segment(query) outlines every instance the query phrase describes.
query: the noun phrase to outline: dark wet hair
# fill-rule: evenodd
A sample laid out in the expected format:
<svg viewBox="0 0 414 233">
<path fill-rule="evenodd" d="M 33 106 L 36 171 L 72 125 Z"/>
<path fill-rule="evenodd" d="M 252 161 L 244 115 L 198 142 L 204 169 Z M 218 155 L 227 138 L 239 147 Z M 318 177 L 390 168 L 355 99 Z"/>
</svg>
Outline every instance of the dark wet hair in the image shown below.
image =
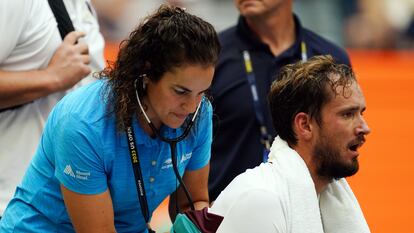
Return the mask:
<svg viewBox="0 0 414 233">
<path fill-rule="evenodd" d="M 124 129 L 124 122 L 128 121 L 138 110 L 138 106 L 135 94 L 134 82 L 137 80 L 137 87 L 141 97 L 145 95 L 142 76 L 145 75 L 153 82 L 158 82 L 165 73 L 181 66 L 188 65 L 214 66 L 218 59 L 220 50 L 220 46 L 217 34 L 212 25 L 198 17 L 188 13 L 183 9 L 178 7 L 166 5 L 161 5 L 154 13 L 145 18 L 143 22 L 135 28 L 128 38 L 121 43 L 120 50 L 118 54 L 117 61 L 100 73 L 100 77 L 108 79 L 108 84 L 107 95 L 110 106 L 109 110 L 115 112 L 117 121 L 117 125 L 119 129 Z"/>
<path fill-rule="evenodd" d="M 356 79 L 352 69 L 346 65 L 336 63 L 330 55 L 324 56 L 316 56 L 310 59 L 306 62 L 298 62 L 294 64 L 287 65 L 282 68 L 277 78 L 273 83 L 270 91 L 268 95 L 268 99 L 274 127 L 280 137 L 291 145 L 296 145 L 297 141 L 296 135 L 293 129 L 293 122 L 296 115 L 301 112 L 308 113 L 312 119 L 313 117 L 320 126 L 322 122 L 321 115 L 321 108 L 334 97 L 340 93 L 346 94 L 346 91 L 339 92 L 337 87 L 342 87 L 342 90 L 349 88 Z"/>
</svg>

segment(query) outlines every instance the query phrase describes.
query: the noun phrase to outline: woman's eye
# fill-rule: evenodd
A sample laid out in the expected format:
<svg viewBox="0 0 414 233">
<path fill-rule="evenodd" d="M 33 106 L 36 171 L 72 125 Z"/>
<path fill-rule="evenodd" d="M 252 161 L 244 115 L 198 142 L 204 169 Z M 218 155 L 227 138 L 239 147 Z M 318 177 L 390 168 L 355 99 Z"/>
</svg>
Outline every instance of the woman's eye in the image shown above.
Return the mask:
<svg viewBox="0 0 414 233">
<path fill-rule="evenodd" d="M 187 93 L 187 91 L 180 89 L 174 89 L 174 92 L 179 95 L 183 95 Z"/>
</svg>

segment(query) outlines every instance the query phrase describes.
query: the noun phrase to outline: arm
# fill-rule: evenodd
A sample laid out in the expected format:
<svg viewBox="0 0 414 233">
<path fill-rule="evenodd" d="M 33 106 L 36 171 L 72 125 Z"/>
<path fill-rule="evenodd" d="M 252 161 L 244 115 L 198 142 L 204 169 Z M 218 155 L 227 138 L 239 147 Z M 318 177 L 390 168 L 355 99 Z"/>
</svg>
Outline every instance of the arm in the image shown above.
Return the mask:
<svg viewBox="0 0 414 233">
<path fill-rule="evenodd" d="M 50 115 L 43 134 L 42 141 L 48 153 L 54 154 L 55 165 L 54 172 L 55 177 L 59 181 L 64 203 L 73 226 L 77 232 L 115 232 L 114 219 L 114 212 L 108 184 L 108 180 L 105 168 L 105 156 L 102 150 L 103 147 L 99 132 L 89 121 L 85 121 L 76 113 L 68 114 L 65 109 L 70 108 L 71 104 L 67 102 L 63 102 L 64 107 L 60 108 L 60 106 L 54 109 Z M 78 179 L 77 175 L 79 171 L 85 172 L 87 179 Z M 65 173 L 65 169 L 70 169 L 72 176 Z"/>
<path fill-rule="evenodd" d="M 26 103 L 59 91 L 63 91 L 69 89 L 79 81 L 88 75 L 91 71 L 88 66 L 90 58 L 88 54 L 88 48 L 86 44 L 82 43 L 76 43 L 77 40 L 85 35 L 84 33 L 75 31 L 68 34 L 62 43 L 58 48 L 51 59 L 46 69 L 25 71 L 4 71 L 0 70 L 0 109 L 14 106 Z"/>
<path fill-rule="evenodd" d="M 104 193 L 93 195 L 89 195 L 79 194 L 75 192 L 71 191 L 62 185 L 61 184 L 61 189 L 66 207 L 72 223 L 77 233 L 81 233 L 85 232 L 92 233 L 112 233 L 116 232 L 114 224 L 114 216 L 111 197 L 108 189 Z"/>
<path fill-rule="evenodd" d="M 183 177 L 183 180 L 187 188 L 190 193 L 194 203 L 195 209 L 201 210 L 205 207 L 209 207 L 208 184 L 209 164 L 198 170 L 190 171 L 186 171 Z M 173 223 L 176 216 L 176 200 L 178 201 L 178 205 L 181 212 L 191 209 L 186 196 L 181 186 L 175 192 L 170 195 L 169 204 L 169 214 Z M 178 194 L 178 200 L 176 199 Z"/>
</svg>

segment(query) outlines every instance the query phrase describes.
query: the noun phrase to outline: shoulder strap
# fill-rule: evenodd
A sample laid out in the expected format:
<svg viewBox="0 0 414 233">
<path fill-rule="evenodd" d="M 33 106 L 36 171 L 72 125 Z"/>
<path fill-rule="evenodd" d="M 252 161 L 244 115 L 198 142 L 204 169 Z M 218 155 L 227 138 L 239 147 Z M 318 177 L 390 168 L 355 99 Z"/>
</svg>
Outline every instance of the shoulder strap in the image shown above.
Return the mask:
<svg viewBox="0 0 414 233">
<path fill-rule="evenodd" d="M 74 31 L 74 27 L 72 22 L 67 11 L 63 2 L 63 0 L 48 0 L 49 5 L 55 17 L 58 24 L 58 29 L 60 33 L 62 40 L 64 39 L 64 38 L 69 32 Z M 13 110 L 23 106 L 24 105 L 31 103 L 32 102 L 27 102 L 29 103 L 26 103 L 1 109 L 0 108 L 0 113 L 1 113 L 8 110 Z"/>
<path fill-rule="evenodd" d="M 69 33 L 75 30 L 72 22 L 67 11 L 65 6 L 63 2 L 63 0 L 48 0 L 49 5 L 55 17 L 58 24 L 58 28 L 62 39 Z"/>
</svg>

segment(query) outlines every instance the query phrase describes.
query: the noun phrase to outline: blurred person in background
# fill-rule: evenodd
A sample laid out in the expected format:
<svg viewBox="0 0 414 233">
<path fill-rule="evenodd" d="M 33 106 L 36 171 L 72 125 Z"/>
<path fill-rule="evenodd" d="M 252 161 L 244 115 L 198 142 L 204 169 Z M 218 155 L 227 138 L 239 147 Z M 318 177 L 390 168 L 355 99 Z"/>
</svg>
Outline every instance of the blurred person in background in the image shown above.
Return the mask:
<svg viewBox="0 0 414 233">
<path fill-rule="evenodd" d="M 344 27 L 346 46 L 354 48 L 383 49 L 413 48 L 414 42 L 414 36 L 411 27 L 414 27 L 414 0 L 356 0 L 348 3 L 354 2 L 353 12 L 347 16 Z"/>
<path fill-rule="evenodd" d="M 344 16 L 347 12 L 348 8 L 346 2 L 349 0 L 311 0 L 313 1 L 305 0 L 293 0 L 293 11 L 299 16 L 301 20 L 302 26 L 316 33 L 333 42 L 338 45 L 342 46 L 344 43 L 343 39 L 344 35 L 343 34 Z"/>
<path fill-rule="evenodd" d="M 107 42 L 115 42 L 110 44 L 116 46 L 123 38 L 127 37 L 131 30 L 136 26 L 136 22 L 141 20 L 160 6 L 158 5 L 165 3 L 185 8 L 209 22 L 214 26 L 216 30 L 222 30 L 233 24 L 238 15 L 237 11 L 234 7 L 232 0 L 91 0 L 99 16 L 100 27 Z"/>
<path fill-rule="evenodd" d="M 88 1 L 63 0 L 76 31 L 68 34 L 62 42 L 55 18 L 46 0 L 2 0 L 0 4 L 0 31 L 2 35 L 8 35 L 0 38 L 0 147 L 0 216 L 2 215 L 35 152 L 47 117 L 53 106 L 69 91 L 79 86 L 92 81 L 91 72 L 103 70 L 104 66 L 103 52 L 104 42 L 99 30 L 94 11 Z"/>
<path fill-rule="evenodd" d="M 98 20 L 101 30 L 101 32 L 105 39 L 105 41 L 118 41 L 125 37 L 121 31 L 122 31 L 120 19 L 122 19 L 128 7 L 132 4 L 133 0 L 91 0 L 94 7 L 99 16 Z M 136 2 L 141 2 L 140 0 Z"/>
<path fill-rule="evenodd" d="M 0 223 L 0 232 L 100 232 L 152 232 L 148 225 L 153 212 L 168 195 L 172 194 L 180 210 L 184 211 L 190 208 L 201 209 L 209 206 L 208 189 L 208 176 L 212 137 L 212 106 L 204 94 L 210 86 L 220 49 L 218 38 L 212 25 L 180 8 L 163 5 L 140 24 L 121 45 L 116 62 L 99 74 L 101 79 L 68 94 L 55 106 L 48 118 L 38 149 L 12 199 L 9 204 Z"/>
<path fill-rule="evenodd" d="M 240 13 L 238 24 L 224 31 L 219 34 L 222 50 L 211 89 L 213 100 L 214 118 L 213 139 L 209 188 L 210 200 L 213 201 L 230 182 L 233 178 L 247 169 L 252 168 L 267 160 L 267 154 L 272 140 L 277 134 L 272 125 L 266 98 L 267 93 L 279 70 L 282 66 L 299 61 L 304 61 L 313 56 L 323 54 L 331 54 L 339 63 L 350 64 L 349 58 L 345 51 L 318 35 L 302 27 L 299 19 L 292 11 L 292 0 L 235 0 L 234 3 Z"/>
<path fill-rule="evenodd" d="M 300 62 L 283 67 L 277 79 L 272 85 L 268 98 L 274 126 L 279 135 L 274 139 L 269 156 L 269 162 L 248 170 L 234 179 L 218 197 L 209 211 L 224 217 L 216 233 L 248 233 L 255 232 L 278 233 L 348 233 L 353 232 L 366 233 L 370 231 L 357 200 L 345 178 L 357 174 L 359 167 L 359 149 L 365 142 L 365 136 L 371 132 L 363 116 L 366 106 L 364 96 L 352 70 L 348 66 L 335 63 L 331 56 L 316 56 L 305 62 Z"/>
</svg>

